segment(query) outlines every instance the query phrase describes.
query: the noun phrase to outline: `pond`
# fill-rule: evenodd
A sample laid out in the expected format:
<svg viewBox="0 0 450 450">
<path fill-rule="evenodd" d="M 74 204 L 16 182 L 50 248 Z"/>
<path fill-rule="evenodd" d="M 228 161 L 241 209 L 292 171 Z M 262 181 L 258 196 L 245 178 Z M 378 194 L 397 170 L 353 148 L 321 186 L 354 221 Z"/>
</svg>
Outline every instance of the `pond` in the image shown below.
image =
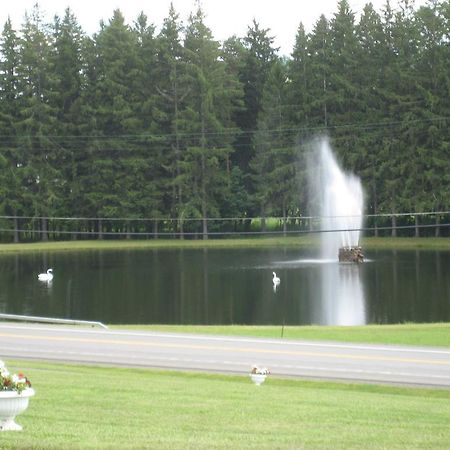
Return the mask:
<svg viewBox="0 0 450 450">
<path fill-rule="evenodd" d="M 5 255 L 0 256 L 0 312 L 4 313 L 100 321 L 109 324 L 214 324 L 359 325 L 377 323 L 425 322 L 450 321 L 450 252 L 434 251 L 384 251 L 366 252 L 367 261 L 360 265 L 346 264 L 320 259 L 311 251 L 286 248 L 247 249 L 200 249 L 58 252 Z M 54 280 L 50 283 L 38 281 L 37 275 L 49 267 L 54 268 Z M 273 286 L 272 277 L 273 270 L 282 281 L 276 290 Z"/>
</svg>

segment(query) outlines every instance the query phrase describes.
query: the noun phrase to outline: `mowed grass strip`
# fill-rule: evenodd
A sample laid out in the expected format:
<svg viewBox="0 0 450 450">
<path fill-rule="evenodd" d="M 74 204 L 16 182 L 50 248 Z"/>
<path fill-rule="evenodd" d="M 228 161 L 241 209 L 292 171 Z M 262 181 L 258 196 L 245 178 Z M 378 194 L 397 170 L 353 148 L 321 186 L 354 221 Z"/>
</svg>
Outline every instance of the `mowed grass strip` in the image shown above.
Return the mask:
<svg viewBox="0 0 450 450">
<path fill-rule="evenodd" d="M 270 237 L 260 236 L 249 238 L 211 239 L 206 240 L 198 239 L 151 239 L 133 240 L 129 239 L 117 240 L 88 240 L 18 243 L 8 243 L 0 244 L 0 253 L 6 253 L 48 251 L 72 251 L 95 250 L 130 250 L 173 249 L 178 249 L 182 248 L 189 249 L 218 248 L 218 249 L 229 248 L 282 247 L 287 246 L 295 248 L 310 247 L 319 246 L 319 240 L 317 236 L 309 236 L 286 237 Z"/>
<path fill-rule="evenodd" d="M 277 379 L 273 373 L 261 387 L 254 386 L 247 375 L 233 376 L 154 371 L 150 370 L 65 365 L 22 361 L 5 361 L 10 369 L 24 372 L 30 377 L 37 394 L 31 400 L 28 410 L 16 419 L 25 429 L 21 432 L 0 432 L 0 447 L 4 449 L 20 448 L 35 449 L 145 449 L 303 449 L 383 449 L 448 448 L 450 440 L 450 391 L 418 389 Z"/>
<path fill-rule="evenodd" d="M 442 347 L 450 347 L 450 323 L 435 323 L 433 324 L 410 324 L 351 326 L 347 327 L 339 326 L 266 326 L 256 326 L 222 325 L 218 326 L 160 325 L 110 325 L 111 329 L 146 331 L 193 333 L 211 335 L 239 336 L 269 338 L 279 338 L 283 335 L 284 339 L 314 340 L 355 343 L 378 344 L 387 344 Z"/>
<path fill-rule="evenodd" d="M 320 233 L 311 233 L 294 236 L 260 236 L 222 239 L 212 238 L 207 240 L 197 239 L 151 239 L 133 240 L 129 239 L 117 240 L 88 240 L 18 243 L 0 243 L 0 253 L 64 251 L 105 250 L 124 250 L 175 249 L 184 248 L 188 249 L 213 248 L 221 249 L 270 247 L 309 248 L 318 249 L 320 245 Z M 450 251 L 450 237 L 434 238 L 430 237 L 422 238 L 363 237 L 361 243 L 363 250 L 385 250 L 389 249 L 406 250 L 412 250 L 417 249 Z"/>
</svg>

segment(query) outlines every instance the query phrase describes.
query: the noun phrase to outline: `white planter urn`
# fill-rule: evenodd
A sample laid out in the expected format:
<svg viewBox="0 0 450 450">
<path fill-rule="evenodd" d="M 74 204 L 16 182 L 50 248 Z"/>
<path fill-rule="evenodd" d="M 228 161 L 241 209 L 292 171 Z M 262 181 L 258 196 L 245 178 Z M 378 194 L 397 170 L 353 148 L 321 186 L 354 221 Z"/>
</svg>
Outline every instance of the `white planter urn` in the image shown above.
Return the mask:
<svg viewBox="0 0 450 450">
<path fill-rule="evenodd" d="M 257 374 L 251 373 L 250 376 L 253 382 L 258 386 L 260 386 L 266 379 L 267 375 L 265 374 Z"/>
<path fill-rule="evenodd" d="M 27 388 L 20 393 L 13 391 L 0 391 L 0 431 L 18 431 L 22 430 L 22 426 L 14 422 L 15 417 L 27 409 L 29 402 L 29 398 L 33 396 L 36 392 L 31 388 Z"/>
<path fill-rule="evenodd" d="M 263 367 L 258 367 L 257 365 L 253 365 L 250 374 L 250 376 L 252 380 L 255 385 L 260 386 L 265 380 L 267 376 L 270 372 L 267 368 Z"/>
</svg>

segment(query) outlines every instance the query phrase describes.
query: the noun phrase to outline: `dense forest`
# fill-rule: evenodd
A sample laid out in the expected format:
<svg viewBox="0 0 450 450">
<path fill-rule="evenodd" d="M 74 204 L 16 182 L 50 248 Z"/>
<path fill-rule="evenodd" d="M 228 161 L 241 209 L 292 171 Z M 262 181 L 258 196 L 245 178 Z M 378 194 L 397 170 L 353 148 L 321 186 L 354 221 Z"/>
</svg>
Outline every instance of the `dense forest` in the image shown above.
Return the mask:
<svg viewBox="0 0 450 450">
<path fill-rule="evenodd" d="M 70 9 L 47 25 L 37 4 L 17 30 L 9 19 L 4 25 L 0 41 L 0 234 L 2 241 L 66 239 L 65 231 L 102 237 L 109 231 L 157 233 L 167 229 L 181 235 L 194 231 L 205 237 L 214 230 L 245 229 L 251 221 L 226 221 L 231 218 L 246 218 L 265 217 L 298 218 L 309 216 L 312 199 L 307 189 L 307 155 L 315 149 L 310 143 L 318 136 L 327 136 L 342 166 L 362 179 L 369 225 L 376 226 L 376 216 L 385 217 L 393 234 L 412 218 L 402 213 L 444 212 L 450 210 L 450 0 L 432 0 L 417 9 L 410 0 L 402 0 L 377 12 L 369 2 L 357 15 L 346 0 L 340 0 L 332 19 L 320 16 L 309 34 L 300 21 L 291 55 L 280 56 L 270 29 L 264 29 L 254 20 L 244 37 L 232 36 L 222 43 L 214 39 L 200 6 L 184 25 L 172 5 L 163 23 L 157 26 L 142 12 L 130 26 L 118 9 L 93 37 L 85 34 Z M 448 220 L 448 214 L 434 214 L 431 221 Z M 416 216 L 415 231 L 418 235 L 420 216 Z"/>
</svg>

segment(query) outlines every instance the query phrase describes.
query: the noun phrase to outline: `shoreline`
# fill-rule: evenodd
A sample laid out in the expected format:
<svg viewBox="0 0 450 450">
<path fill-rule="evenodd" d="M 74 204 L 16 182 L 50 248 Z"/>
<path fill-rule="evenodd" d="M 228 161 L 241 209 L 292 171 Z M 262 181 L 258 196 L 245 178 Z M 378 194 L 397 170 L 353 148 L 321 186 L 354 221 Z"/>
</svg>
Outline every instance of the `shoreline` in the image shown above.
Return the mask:
<svg viewBox="0 0 450 450">
<path fill-rule="evenodd" d="M 223 239 L 193 240 L 162 239 L 148 240 L 85 240 L 18 243 L 0 243 L 0 254 L 9 253 L 55 251 L 113 250 L 152 249 L 209 249 L 273 247 L 312 248 L 317 248 L 321 244 L 317 235 L 295 237 L 266 237 Z M 361 246 L 364 250 L 379 250 L 386 249 L 409 250 L 437 250 L 450 251 L 450 237 L 422 237 L 418 238 L 406 237 L 367 237 L 362 239 Z"/>
</svg>

